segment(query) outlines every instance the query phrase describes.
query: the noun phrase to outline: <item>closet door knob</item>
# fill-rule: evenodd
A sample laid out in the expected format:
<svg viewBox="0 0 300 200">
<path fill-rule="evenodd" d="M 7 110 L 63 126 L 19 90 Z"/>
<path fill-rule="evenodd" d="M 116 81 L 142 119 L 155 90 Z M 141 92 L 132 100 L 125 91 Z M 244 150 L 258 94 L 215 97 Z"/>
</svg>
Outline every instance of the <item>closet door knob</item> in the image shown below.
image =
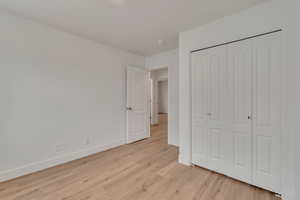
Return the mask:
<svg viewBox="0 0 300 200">
<path fill-rule="evenodd" d="M 125 108 L 130 111 L 134 110 L 130 107 Z"/>
</svg>

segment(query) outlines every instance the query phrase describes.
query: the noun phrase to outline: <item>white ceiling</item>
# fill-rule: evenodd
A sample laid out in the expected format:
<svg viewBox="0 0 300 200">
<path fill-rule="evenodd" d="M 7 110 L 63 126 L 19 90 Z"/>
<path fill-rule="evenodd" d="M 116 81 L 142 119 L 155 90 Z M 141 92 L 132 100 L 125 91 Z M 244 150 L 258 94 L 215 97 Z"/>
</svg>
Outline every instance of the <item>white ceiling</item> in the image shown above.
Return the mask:
<svg viewBox="0 0 300 200">
<path fill-rule="evenodd" d="M 185 30 L 202 25 L 222 17 L 252 6 L 265 0 L 50 0 L 46 1 L 42 0 L 0 0 L 0 7 L 4 8 L 26 17 L 55 27 L 80 36 L 126 50 L 143 55 L 150 55 L 178 47 L 178 33 Z M 162 45 L 158 45 L 158 40 L 163 40 Z"/>
</svg>

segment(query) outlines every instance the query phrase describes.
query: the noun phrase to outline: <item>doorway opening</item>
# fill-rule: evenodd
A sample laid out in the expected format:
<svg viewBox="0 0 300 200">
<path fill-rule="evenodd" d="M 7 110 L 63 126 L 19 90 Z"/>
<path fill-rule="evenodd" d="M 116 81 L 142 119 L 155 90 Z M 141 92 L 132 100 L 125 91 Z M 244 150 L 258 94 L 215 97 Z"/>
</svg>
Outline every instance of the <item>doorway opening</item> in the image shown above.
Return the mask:
<svg viewBox="0 0 300 200">
<path fill-rule="evenodd" d="M 162 67 L 164 68 L 161 68 L 150 71 L 150 89 L 151 87 L 150 94 L 151 92 L 150 97 L 151 107 L 150 112 L 151 136 L 155 133 L 157 137 L 157 134 L 161 134 L 162 137 L 167 137 L 166 141 L 168 141 L 168 131 L 169 97 L 169 83 L 168 85 L 169 75 L 168 68 L 166 67 Z M 159 128 L 160 132 L 155 130 Z"/>
</svg>

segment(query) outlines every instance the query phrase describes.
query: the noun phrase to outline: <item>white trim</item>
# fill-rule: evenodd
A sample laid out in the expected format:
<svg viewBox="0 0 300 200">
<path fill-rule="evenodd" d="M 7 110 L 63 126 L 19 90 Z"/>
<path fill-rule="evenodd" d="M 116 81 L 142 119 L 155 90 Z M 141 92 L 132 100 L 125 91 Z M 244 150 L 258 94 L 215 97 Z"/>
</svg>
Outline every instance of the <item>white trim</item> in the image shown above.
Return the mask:
<svg viewBox="0 0 300 200">
<path fill-rule="evenodd" d="M 151 92 L 150 77 L 150 70 L 146 69 L 145 69 L 147 72 L 147 114 L 148 118 L 147 116 L 148 131 L 147 134 L 149 139 L 151 136 Z"/>
<path fill-rule="evenodd" d="M 154 86 L 154 81 L 157 85 L 158 83 L 158 82 L 167 80 L 169 84 L 169 68 L 168 65 L 161 65 L 159 66 L 154 67 L 150 69 L 149 68 L 150 76 L 151 79 L 151 72 L 154 72 L 159 70 L 166 69 L 168 70 L 168 74 L 167 77 L 162 77 L 158 79 L 152 79 L 153 83 Z M 170 95 L 169 85 L 168 83 L 168 122 L 169 122 L 169 115 L 170 105 L 169 107 L 170 103 L 170 97 L 169 99 Z M 170 123 L 168 123 L 168 143 L 169 145 L 169 130 L 171 130 L 170 127 Z M 150 105 L 151 103 L 151 90 L 149 90 L 149 91 Z M 150 121 L 151 125 L 156 125 L 158 124 L 158 120 L 157 123 L 151 123 Z M 156 113 L 157 115 L 156 117 L 158 118 L 158 113 Z M 158 89 L 157 87 L 156 89 Z M 153 117 L 152 115 L 151 117 Z M 151 109 L 151 106 L 150 107 Z"/>
<path fill-rule="evenodd" d="M 150 68 L 150 72 L 162 69 L 167 69 L 168 71 L 168 77 L 166 77 L 155 80 L 159 82 L 160 81 L 168 81 L 168 144 L 171 145 L 175 146 L 179 146 L 179 144 L 174 144 L 171 140 L 170 142 L 171 134 L 170 130 L 172 130 L 172 126 L 171 128 L 172 123 L 170 123 L 170 115 L 169 111 L 170 113 L 171 98 L 170 81 L 170 66 L 166 65 L 160 65 L 162 66 L 157 66 L 151 69 Z M 150 91 L 149 92 L 150 94 Z"/>
<path fill-rule="evenodd" d="M 184 158 L 179 152 L 178 161 L 179 163 L 187 166 L 192 166 L 192 164 L 189 160 L 185 159 Z"/>
<path fill-rule="evenodd" d="M 91 147 L 93 148 L 85 149 L 80 151 L 69 153 L 56 157 L 46 160 L 33 163 L 25 165 L 21 167 L 6 171 L 0 172 L 0 182 L 8 181 L 9 180 L 22 176 L 26 175 L 46 169 L 72 161 L 98 153 L 117 147 L 122 145 L 125 144 L 125 140 L 120 140 L 107 145 L 97 146 Z"/>
<path fill-rule="evenodd" d="M 177 146 L 176 144 L 172 143 L 171 139 L 170 141 L 171 135 L 170 129 L 171 130 L 172 130 L 172 126 L 171 128 L 172 123 L 170 123 L 170 115 L 171 117 L 170 113 L 171 97 L 170 82 L 170 66 L 167 66 L 168 71 L 168 75 L 167 79 L 168 83 L 168 116 L 167 114 L 168 120 L 167 118 L 168 122 L 168 138 L 167 138 L 169 146 L 170 145 Z"/>
</svg>

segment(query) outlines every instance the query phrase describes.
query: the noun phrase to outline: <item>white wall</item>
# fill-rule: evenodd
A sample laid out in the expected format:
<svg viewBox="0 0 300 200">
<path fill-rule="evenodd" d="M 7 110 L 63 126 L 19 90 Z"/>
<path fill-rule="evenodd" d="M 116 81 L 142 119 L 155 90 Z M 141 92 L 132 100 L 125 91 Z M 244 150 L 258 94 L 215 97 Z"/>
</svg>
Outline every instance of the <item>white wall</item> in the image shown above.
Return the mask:
<svg viewBox="0 0 300 200">
<path fill-rule="evenodd" d="M 135 55 L 86 40 L 77 37 L 9 14 L 1 10 L 0 17 L 0 25 L 1 29 L 0 42 L 0 89 L 1 93 L 0 108 L 0 181 L 11 178 L 94 153 L 125 143 L 125 67 L 129 64 L 143 67 L 145 63 L 144 57 Z"/>
<path fill-rule="evenodd" d="M 283 173 L 283 191 L 284 199 L 295 200 L 300 198 L 300 194 L 295 195 L 295 179 L 297 176 L 297 184 L 299 184 L 299 163 L 299 154 L 294 154 L 300 149 L 299 142 L 299 120 L 300 84 L 299 73 L 300 75 L 299 47 L 300 40 L 299 36 L 300 28 L 298 20 L 300 19 L 299 4 L 299 0 L 273 0 L 229 17 L 226 17 L 213 23 L 180 34 L 179 55 L 180 64 L 179 69 L 179 114 L 180 148 L 180 162 L 189 165 L 191 162 L 191 131 L 190 94 L 189 61 L 190 51 L 201 48 L 234 40 L 282 28 L 284 36 L 284 47 L 286 55 L 287 84 L 287 119 L 284 130 L 283 145 L 284 159 L 282 163 Z M 300 191 L 299 187 L 297 191 Z"/>
<path fill-rule="evenodd" d="M 300 28 L 299 23 L 300 15 L 299 11 L 300 5 L 300 0 L 291 0 L 289 6 L 290 10 L 286 12 L 288 12 L 288 20 L 291 25 L 291 29 L 289 34 L 290 38 L 289 42 L 288 61 L 289 59 L 288 84 L 288 123 L 289 131 L 292 133 L 291 138 L 294 142 L 293 147 L 295 147 L 294 159 L 295 163 L 295 170 L 296 190 L 296 197 L 292 200 L 296 200 L 300 199 L 300 147 L 300 119 L 299 115 L 300 111 L 300 77 L 299 79 L 300 70 L 299 66 L 300 66 L 299 54 L 300 50 Z"/>
<path fill-rule="evenodd" d="M 169 96 L 169 105 L 168 116 L 169 120 L 168 129 L 168 143 L 172 145 L 178 146 L 179 142 L 178 129 L 178 99 L 179 101 L 178 94 L 178 83 L 179 85 L 178 78 L 178 49 L 175 49 L 170 51 L 164 52 L 160 54 L 154 55 L 146 58 L 146 67 L 150 70 L 168 67 L 168 72 L 169 78 L 168 76 Z"/>
<path fill-rule="evenodd" d="M 168 113 L 168 81 L 164 80 L 166 81 L 159 81 L 158 86 L 158 97 L 159 113 Z"/>
</svg>

